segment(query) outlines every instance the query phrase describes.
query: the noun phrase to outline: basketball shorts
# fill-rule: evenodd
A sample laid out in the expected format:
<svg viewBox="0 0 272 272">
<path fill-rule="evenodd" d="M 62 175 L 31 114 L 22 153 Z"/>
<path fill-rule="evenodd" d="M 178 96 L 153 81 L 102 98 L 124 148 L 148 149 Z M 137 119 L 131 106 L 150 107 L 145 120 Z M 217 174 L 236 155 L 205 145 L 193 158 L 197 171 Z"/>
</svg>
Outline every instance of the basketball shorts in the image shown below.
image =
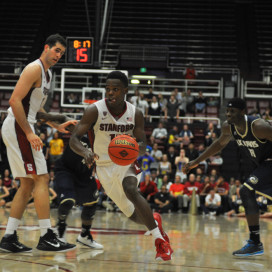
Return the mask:
<svg viewBox="0 0 272 272">
<path fill-rule="evenodd" d="M 121 166 L 114 164 L 110 163 L 109 165 L 105 165 L 101 166 L 97 165 L 96 167 L 96 171 L 98 178 L 104 189 L 106 193 L 111 199 L 127 217 L 131 217 L 135 209 L 133 204 L 127 197 L 123 189 L 122 185 L 124 178 L 130 176 L 135 177 L 138 181 L 138 185 L 141 177 L 141 173 L 137 174 L 133 165 L 125 166 Z"/>
<path fill-rule="evenodd" d="M 29 177 L 31 178 L 33 174 L 40 175 L 48 173 L 46 162 L 42 150 L 37 151 L 32 148 L 24 132 L 16 121 L 14 117 L 9 114 L 5 120 L 2 127 L 2 137 L 7 149 L 7 154 L 10 167 L 14 178 L 25 177 Z M 34 125 L 29 124 L 34 133 Z"/>
<path fill-rule="evenodd" d="M 250 174 L 248 180 L 243 184 L 251 190 L 255 190 L 256 192 L 257 193 L 262 195 L 266 197 L 271 200 L 272 200 L 272 177 L 271 179 L 272 173 L 272 161 L 265 161 L 260 165 Z"/>
<path fill-rule="evenodd" d="M 54 188 L 58 196 L 59 202 L 65 199 L 74 199 L 77 205 L 90 204 L 97 203 L 98 193 L 97 189 L 97 185 L 94 177 L 90 177 L 90 175 L 76 175 L 68 171 L 63 170 L 55 172 L 54 184 Z"/>
</svg>

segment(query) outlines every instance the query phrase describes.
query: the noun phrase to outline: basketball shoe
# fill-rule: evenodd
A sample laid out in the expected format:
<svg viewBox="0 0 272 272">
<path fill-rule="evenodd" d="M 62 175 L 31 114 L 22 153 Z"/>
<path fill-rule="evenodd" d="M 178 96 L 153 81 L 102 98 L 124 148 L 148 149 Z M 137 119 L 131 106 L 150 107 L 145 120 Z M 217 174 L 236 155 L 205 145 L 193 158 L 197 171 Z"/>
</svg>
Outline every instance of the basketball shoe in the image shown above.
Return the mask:
<svg viewBox="0 0 272 272">
<path fill-rule="evenodd" d="M 48 229 L 46 234 L 43 236 L 41 236 L 38 244 L 37 247 L 38 250 L 46 251 L 63 252 L 69 251 L 75 249 L 76 245 L 67 243 L 66 242 L 62 242 L 53 231 L 52 229 Z"/>
<path fill-rule="evenodd" d="M 80 235 L 78 236 L 76 241 L 81 244 L 87 246 L 91 248 L 98 249 L 103 249 L 103 245 L 102 245 L 98 243 L 94 240 L 93 239 L 92 235 L 90 233 L 85 236 L 82 236 L 82 234 L 78 234 Z"/>
<path fill-rule="evenodd" d="M 167 261 L 172 259 L 172 255 L 173 251 L 169 243 L 159 238 L 158 237 L 155 241 L 155 245 L 157 253 L 155 258 L 156 260 L 160 260 Z"/>
<path fill-rule="evenodd" d="M 168 236 L 164 231 L 162 227 L 162 221 L 161 216 L 160 214 L 155 212 L 153 215 L 154 218 L 158 225 L 159 231 L 160 229 L 161 234 L 165 241 L 169 243 L 170 245 L 170 241 Z"/>
<path fill-rule="evenodd" d="M 247 240 L 247 244 L 239 250 L 233 252 L 233 255 L 239 257 L 245 257 L 254 256 L 263 255 L 264 252 L 263 245 L 261 242 L 257 244 L 255 243 L 251 240 Z"/>
<path fill-rule="evenodd" d="M 11 252 L 15 253 L 22 252 L 32 252 L 32 248 L 30 248 L 19 242 L 18 238 L 17 233 L 15 230 L 14 233 L 12 235 L 4 236 L 1 241 L 0 244 L 0 250 L 7 252 Z"/>
</svg>

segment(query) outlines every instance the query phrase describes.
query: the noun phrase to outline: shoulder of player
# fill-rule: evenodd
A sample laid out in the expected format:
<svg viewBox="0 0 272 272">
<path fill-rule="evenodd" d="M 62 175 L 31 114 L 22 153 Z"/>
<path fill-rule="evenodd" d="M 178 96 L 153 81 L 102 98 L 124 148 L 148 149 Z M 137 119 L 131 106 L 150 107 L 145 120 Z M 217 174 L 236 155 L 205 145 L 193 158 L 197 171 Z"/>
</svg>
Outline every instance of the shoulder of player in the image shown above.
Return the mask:
<svg viewBox="0 0 272 272">
<path fill-rule="evenodd" d="M 259 138 L 267 138 L 268 134 L 269 135 L 269 139 L 272 132 L 272 122 L 267 120 L 261 119 L 262 118 L 255 120 L 252 124 L 252 130 L 255 135 Z"/>
<path fill-rule="evenodd" d="M 39 64 L 35 63 L 31 62 L 33 63 L 28 64 L 24 69 L 21 75 L 21 78 L 27 78 L 31 77 L 33 79 L 39 79 L 41 75 L 42 70 Z"/>
</svg>

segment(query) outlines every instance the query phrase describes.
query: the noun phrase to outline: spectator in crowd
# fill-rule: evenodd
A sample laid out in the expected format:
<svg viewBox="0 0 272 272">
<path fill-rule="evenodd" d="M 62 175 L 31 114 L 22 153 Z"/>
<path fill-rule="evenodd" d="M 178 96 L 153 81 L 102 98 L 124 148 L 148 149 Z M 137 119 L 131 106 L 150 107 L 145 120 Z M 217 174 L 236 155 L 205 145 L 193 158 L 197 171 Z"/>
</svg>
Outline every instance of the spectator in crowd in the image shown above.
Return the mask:
<svg viewBox="0 0 272 272">
<path fill-rule="evenodd" d="M 186 157 L 188 157 L 189 161 L 196 159 L 198 156 L 198 152 L 195 148 L 194 144 L 191 141 L 188 145 L 188 147 L 186 151 Z"/>
<path fill-rule="evenodd" d="M 198 156 L 204 152 L 205 151 L 205 147 L 204 144 L 200 144 L 198 147 Z M 204 167 L 204 172 L 206 175 L 208 168 L 208 164 L 206 160 L 205 160 L 200 163 L 199 164 L 199 165 L 203 165 Z"/>
<path fill-rule="evenodd" d="M 181 148 L 179 156 L 176 156 L 175 160 L 176 170 L 176 175 L 179 175 L 181 178 L 182 184 L 183 182 L 183 180 L 187 178 L 187 175 L 182 172 L 182 167 L 189 162 L 189 160 L 185 155 L 185 151 L 186 150 L 182 149 Z"/>
<path fill-rule="evenodd" d="M 1 178 L 0 179 L 0 207 L 5 205 L 8 201 L 8 198 L 10 194 L 8 189 L 4 184 L 3 186 L 3 182 Z"/>
<path fill-rule="evenodd" d="M 160 213 L 166 213 L 170 211 L 171 211 L 172 207 L 171 198 L 169 193 L 165 185 L 162 185 L 161 190 L 155 194 L 154 198 L 154 202 L 155 203 L 151 204 L 151 208 Z"/>
<path fill-rule="evenodd" d="M 196 200 L 196 204 L 199 210 L 200 206 L 200 203 L 199 190 L 201 186 L 200 185 L 198 182 L 196 182 L 195 174 L 191 173 L 190 175 L 189 173 L 189 178 L 187 182 L 186 182 L 184 186 L 183 203 L 183 210 L 184 212 L 188 211 L 189 205 L 190 201 L 191 202 L 193 191 L 195 191 Z"/>
<path fill-rule="evenodd" d="M 217 98 L 213 96 L 210 96 L 207 100 L 207 106 L 218 106 L 219 104 L 219 102 Z"/>
<path fill-rule="evenodd" d="M 240 197 L 240 190 L 242 186 L 240 181 L 241 180 L 237 179 L 235 180 L 235 184 L 231 186 L 230 190 L 229 195 L 231 201 L 230 208 L 231 208 L 226 214 L 227 216 L 231 216 L 237 214 L 241 211 L 240 206 L 242 206 L 242 201 Z"/>
<path fill-rule="evenodd" d="M 140 93 L 139 97 L 136 102 L 136 106 L 143 114 L 145 118 L 148 114 L 148 111 L 149 105 L 145 98 L 144 94 L 142 93 Z"/>
<path fill-rule="evenodd" d="M 79 101 L 77 95 L 73 94 L 75 93 L 71 93 L 67 96 L 66 103 L 69 104 L 79 104 Z"/>
<path fill-rule="evenodd" d="M 35 133 L 38 135 L 40 135 L 42 133 L 46 133 L 47 129 L 46 130 L 46 125 L 44 125 L 40 120 L 36 120 L 38 121 L 34 124 Z"/>
<path fill-rule="evenodd" d="M 184 184 L 181 183 L 181 179 L 179 175 L 176 175 L 175 179 L 175 183 L 173 183 L 170 187 L 169 191 L 172 198 L 173 208 L 174 211 L 180 211 L 182 210 L 183 200 Z"/>
<path fill-rule="evenodd" d="M 175 124 L 169 132 L 168 143 L 169 145 L 173 145 L 178 147 L 180 144 L 179 135 L 178 128 L 177 124 L 176 126 Z"/>
<path fill-rule="evenodd" d="M 217 137 L 219 134 L 218 130 L 212 122 L 209 122 L 207 127 L 204 133 L 205 135 L 205 141 L 210 138 L 212 137 L 212 133 L 216 133 Z"/>
<path fill-rule="evenodd" d="M 197 73 L 192 62 L 190 62 L 186 68 L 183 73 L 184 74 L 184 78 L 187 80 L 193 80 L 196 79 Z M 191 83 L 193 82 L 189 81 L 189 83 Z"/>
<path fill-rule="evenodd" d="M 225 181 L 223 176 L 219 176 L 215 185 L 215 189 L 216 193 L 217 193 L 221 196 L 222 208 L 224 213 L 230 210 L 229 205 L 229 184 Z"/>
<path fill-rule="evenodd" d="M 191 141 L 194 137 L 194 136 L 190 129 L 189 128 L 188 124 L 185 124 L 184 123 L 183 128 L 179 134 L 179 139 L 178 139 L 181 143 L 182 141 L 184 145 L 187 146 Z"/>
<path fill-rule="evenodd" d="M 217 181 L 218 177 L 218 174 L 216 169 L 211 169 L 210 174 L 210 178 L 213 178 L 213 180 Z"/>
<path fill-rule="evenodd" d="M 165 143 L 167 139 L 168 133 L 166 128 L 164 128 L 164 126 L 162 122 L 159 122 L 158 127 L 154 129 L 151 135 L 150 139 L 152 144 L 157 141 L 161 141 L 161 142 Z"/>
<path fill-rule="evenodd" d="M 223 163 L 223 159 L 219 153 L 217 154 L 216 154 L 212 156 L 209 157 L 208 162 L 210 166 L 221 166 Z"/>
<path fill-rule="evenodd" d="M 180 116 L 183 117 L 185 116 L 187 108 L 187 100 L 185 92 L 182 92 L 181 95 L 181 97 L 179 101 L 179 108 Z"/>
<path fill-rule="evenodd" d="M 175 98 L 178 102 L 179 104 L 181 102 L 182 98 L 182 94 L 180 93 L 178 88 L 174 88 L 173 92 L 172 92 L 174 96 L 175 94 Z"/>
<path fill-rule="evenodd" d="M 154 159 L 157 163 L 158 162 L 162 160 L 162 155 L 163 155 L 161 150 L 159 148 L 158 150 L 158 145 L 159 144 L 155 143 L 154 142 L 153 147 L 150 154 Z"/>
<path fill-rule="evenodd" d="M 179 103 L 177 99 L 176 99 L 174 94 L 171 94 L 171 95 L 168 101 L 165 112 L 165 120 L 170 119 L 167 121 L 174 122 L 176 121 L 175 118 L 179 121 L 178 117 L 179 117 L 180 112 L 179 111 Z"/>
<path fill-rule="evenodd" d="M 186 113 L 193 113 L 195 112 L 194 99 L 194 98 L 191 93 L 191 89 L 188 89 L 186 95 L 185 93 L 185 98 L 184 96 L 186 103 Z"/>
<path fill-rule="evenodd" d="M 210 180 L 210 177 L 209 176 L 205 176 L 204 178 L 204 182 L 201 184 L 200 185 L 200 202 L 202 206 L 205 205 L 205 199 L 208 194 L 213 187 L 214 189 L 214 182 L 213 184 Z"/>
<path fill-rule="evenodd" d="M 158 101 L 156 96 L 153 96 L 148 108 L 148 116 L 161 116 L 162 111 L 161 108 L 160 103 Z M 159 118 L 156 118 L 152 119 L 152 123 L 154 120 L 154 122 L 158 122 L 159 120 Z"/>
<path fill-rule="evenodd" d="M 155 160 L 150 154 L 150 149 L 148 148 L 146 148 L 146 151 L 144 155 L 139 157 L 138 160 L 138 161 L 140 164 L 142 172 L 141 181 L 143 181 L 146 174 L 150 175 L 150 167 L 151 163 L 155 162 Z"/>
<path fill-rule="evenodd" d="M 168 102 L 166 98 L 165 99 L 161 93 L 159 93 L 158 96 L 158 101 L 160 105 L 162 112 L 164 113 Z"/>
<path fill-rule="evenodd" d="M 158 174 L 161 178 L 164 175 L 169 175 L 169 177 L 172 172 L 172 169 L 171 164 L 168 160 L 167 154 L 163 154 L 162 157 L 162 161 L 159 162 L 158 173 Z"/>
<path fill-rule="evenodd" d="M 158 191 L 157 184 L 150 179 L 150 174 L 145 174 L 144 181 L 140 182 L 140 191 L 143 196 L 149 203 L 153 203 L 154 201 L 154 196 Z"/>
<path fill-rule="evenodd" d="M 54 166 L 55 161 L 60 158 L 63 153 L 64 148 L 64 144 L 63 140 L 59 137 L 59 133 L 57 132 L 55 132 L 53 138 L 49 143 L 50 153 L 50 160 L 51 168 L 53 164 Z"/>
<path fill-rule="evenodd" d="M 261 112 L 261 117 L 266 120 L 271 120 L 272 118 L 272 110 L 269 108 L 267 108 L 262 114 Z"/>
<path fill-rule="evenodd" d="M 167 189 L 168 192 L 170 188 L 172 184 L 173 183 L 169 180 L 169 176 L 168 175 L 164 175 L 162 178 L 162 185 L 161 186 L 165 185 Z M 161 188 L 162 187 L 159 188 L 158 186 L 159 191 Z"/>
<path fill-rule="evenodd" d="M 206 105 L 207 103 L 202 91 L 200 91 L 199 90 L 198 95 L 194 100 L 195 110 L 197 112 L 203 113 L 205 111 Z"/>
<path fill-rule="evenodd" d="M 140 93 L 138 89 L 136 89 L 133 96 L 130 98 L 130 102 L 135 106 L 137 106 L 137 102 L 139 99 Z"/>
<path fill-rule="evenodd" d="M 148 92 L 145 97 L 146 97 L 146 101 L 150 104 L 152 101 L 154 96 L 157 98 L 155 94 L 154 95 L 153 90 L 154 89 L 150 88 L 149 87 Z"/>
<path fill-rule="evenodd" d="M 175 176 L 176 169 L 175 160 L 177 154 L 174 146 L 172 145 L 171 144 L 168 148 L 168 150 L 166 154 L 167 154 L 167 158 L 168 158 L 167 160 L 171 163 L 171 167 L 172 171 L 171 170 L 170 178 L 173 180 Z"/>
<path fill-rule="evenodd" d="M 213 188 L 211 188 L 208 194 L 205 199 L 205 204 L 203 207 L 204 213 L 207 214 L 209 213 L 211 215 L 219 215 L 221 211 L 221 196 L 217 193 L 215 193 L 215 189 Z"/>
<path fill-rule="evenodd" d="M 157 188 L 161 188 L 162 179 L 158 177 L 157 171 L 155 170 L 151 170 L 150 180 L 154 182 L 157 186 Z"/>
</svg>

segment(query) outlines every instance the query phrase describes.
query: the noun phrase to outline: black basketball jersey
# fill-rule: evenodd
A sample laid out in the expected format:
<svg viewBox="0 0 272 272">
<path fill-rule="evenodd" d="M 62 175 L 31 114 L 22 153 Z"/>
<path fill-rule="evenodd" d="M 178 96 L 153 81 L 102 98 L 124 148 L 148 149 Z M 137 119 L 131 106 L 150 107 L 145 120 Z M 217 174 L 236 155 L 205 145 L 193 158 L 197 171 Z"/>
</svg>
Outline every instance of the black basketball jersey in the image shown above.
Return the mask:
<svg viewBox="0 0 272 272">
<path fill-rule="evenodd" d="M 55 164 L 55 171 L 63 171 L 61 170 L 67 171 L 67 170 L 77 175 L 82 175 L 82 176 L 86 174 L 91 176 L 93 168 L 89 169 L 86 165 L 84 161 L 83 157 L 82 157 L 74 152 L 72 150 L 68 144 L 63 153 L 60 159 L 57 160 Z M 84 136 L 81 140 L 82 144 L 87 148 L 90 148 L 90 144 L 88 138 Z"/>
<path fill-rule="evenodd" d="M 269 158 L 272 158 L 272 142 L 264 139 L 258 139 L 254 134 L 252 130 L 253 123 L 258 119 L 260 118 L 257 117 L 245 115 L 246 121 L 246 130 L 244 134 L 245 135 L 241 135 L 233 124 L 231 124 L 231 131 L 233 136 L 237 143 L 239 148 L 246 156 L 243 156 L 250 161 L 248 161 L 249 165 L 253 162 L 254 163 L 256 167 L 257 166 L 264 161 Z"/>
</svg>

